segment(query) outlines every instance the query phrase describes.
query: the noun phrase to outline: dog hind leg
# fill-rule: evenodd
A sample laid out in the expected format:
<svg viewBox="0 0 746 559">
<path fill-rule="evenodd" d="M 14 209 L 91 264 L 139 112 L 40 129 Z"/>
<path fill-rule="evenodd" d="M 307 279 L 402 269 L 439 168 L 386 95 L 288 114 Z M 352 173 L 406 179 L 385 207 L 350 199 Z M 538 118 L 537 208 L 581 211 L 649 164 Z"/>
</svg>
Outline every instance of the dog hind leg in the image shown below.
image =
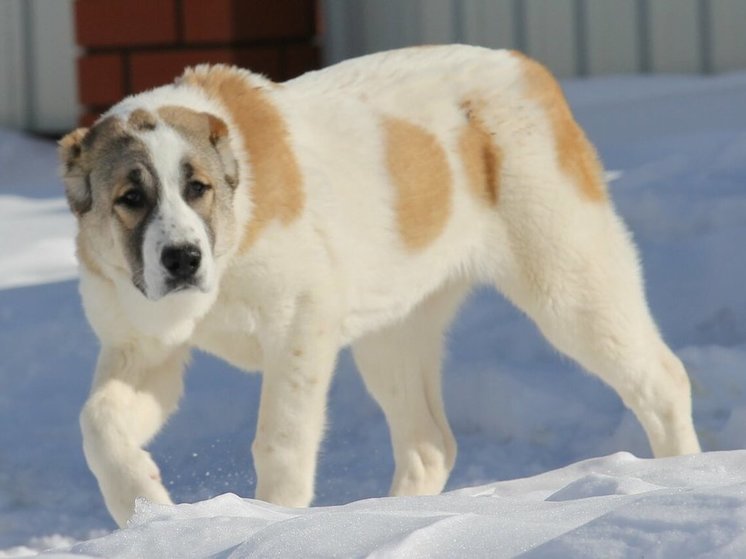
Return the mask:
<svg viewBox="0 0 746 559">
<path fill-rule="evenodd" d="M 701 451 L 692 422 L 690 383 L 683 365 L 663 341 L 648 309 L 635 250 L 623 225 L 610 207 L 598 207 L 586 214 L 582 234 L 577 234 L 578 225 L 557 227 L 556 220 L 552 229 L 539 235 L 522 235 L 523 252 L 519 251 L 517 271 L 511 280 L 498 282 L 498 288 L 530 316 L 553 345 L 613 387 L 642 424 L 656 457 L 695 453 Z"/>
</svg>

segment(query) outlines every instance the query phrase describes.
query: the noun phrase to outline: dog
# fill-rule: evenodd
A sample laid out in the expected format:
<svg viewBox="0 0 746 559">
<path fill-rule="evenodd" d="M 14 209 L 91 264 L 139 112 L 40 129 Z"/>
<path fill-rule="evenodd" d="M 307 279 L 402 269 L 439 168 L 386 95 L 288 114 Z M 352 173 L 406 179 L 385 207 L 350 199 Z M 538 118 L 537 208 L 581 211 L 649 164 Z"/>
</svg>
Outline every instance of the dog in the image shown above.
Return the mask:
<svg viewBox="0 0 746 559">
<path fill-rule="evenodd" d="M 186 70 L 174 83 L 123 99 L 88 129 L 77 129 L 60 140 L 61 172 L 69 205 L 78 222 L 77 246 L 83 307 L 101 346 L 91 393 L 80 415 L 85 457 L 115 521 L 124 526 L 138 497 L 170 504 L 156 464 L 143 448 L 176 408 L 182 391 L 182 375 L 191 347 L 204 349 L 245 370 L 261 370 L 264 376 L 253 454 L 257 477 L 256 498 L 287 507 L 305 507 L 312 502 L 317 454 L 324 430 L 326 397 L 339 349 L 350 344 L 367 388 L 383 409 L 390 429 L 395 463 L 391 495 L 436 494 L 442 490 L 456 458 L 456 444 L 443 409 L 440 374 L 443 334 L 460 303 L 475 283 L 492 285 L 535 321 L 544 336 L 559 350 L 608 383 L 642 423 L 656 457 L 700 452 L 691 416 L 691 390 L 685 367 L 665 344 L 648 309 L 635 248 L 610 199 L 597 155 L 570 111 L 558 83 L 541 64 L 519 53 L 466 46 L 412 47 L 361 57 L 280 84 L 234 66 L 204 65 Z"/>
</svg>

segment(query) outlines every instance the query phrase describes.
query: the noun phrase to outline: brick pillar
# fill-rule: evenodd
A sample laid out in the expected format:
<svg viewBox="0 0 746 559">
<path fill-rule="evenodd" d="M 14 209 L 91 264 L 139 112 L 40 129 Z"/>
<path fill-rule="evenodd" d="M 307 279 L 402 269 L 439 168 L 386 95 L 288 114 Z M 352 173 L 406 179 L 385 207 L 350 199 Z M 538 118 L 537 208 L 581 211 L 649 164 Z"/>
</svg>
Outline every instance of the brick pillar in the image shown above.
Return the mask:
<svg viewBox="0 0 746 559">
<path fill-rule="evenodd" d="M 266 75 L 275 81 L 282 81 L 319 67 L 317 0 L 75 0 L 77 42 L 85 51 L 78 61 L 79 97 L 85 111 L 80 120 L 82 125 L 88 125 L 102 112 L 125 96 L 171 82 L 185 67 L 203 63 L 225 63 L 238 65 Z"/>
</svg>

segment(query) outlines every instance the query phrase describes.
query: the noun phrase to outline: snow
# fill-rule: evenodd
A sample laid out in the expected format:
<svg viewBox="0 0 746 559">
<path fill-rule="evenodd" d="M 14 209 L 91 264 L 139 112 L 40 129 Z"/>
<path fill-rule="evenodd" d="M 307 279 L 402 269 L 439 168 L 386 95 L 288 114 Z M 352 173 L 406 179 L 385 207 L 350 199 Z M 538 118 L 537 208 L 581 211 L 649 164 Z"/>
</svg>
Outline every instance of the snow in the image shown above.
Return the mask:
<svg viewBox="0 0 746 559">
<path fill-rule="evenodd" d="M 74 224 L 70 218 L 68 207 L 64 199 L 34 200 L 18 196 L 0 195 L 0 221 L 3 225 L 5 235 L 0 240 L 0 252 L 2 256 L 3 273 L 0 277 L 0 289 L 38 284 L 75 278 L 77 274 L 77 267 L 73 237 L 75 230 Z M 18 234 L 11 233 L 24 231 L 23 243 L 19 243 Z"/>
<path fill-rule="evenodd" d="M 192 503 L 168 507 L 141 502 L 128 529 L 115 531 L 81 453 L 77 414 L 87 394 L 97 347 L 79 305 L 72 245 L 74 225 L 62 202 L 53 143 L 0 130 L 0 515 L 0 557 L 29 555 L 53 547 L 48 557 L 239 557 L 292 556 L 512 557 L 746 556 L 746 451 L 734 450 L 746 447 L 746 261 L 742 249 L 746 233 L 746 73 L 712 77 L 615 77 L 567 82 L 566 89 L 577 114 L 613 175 L 612 196 L 639 244 L 651 306 L 668 341 L 686 364 L 693 382 L 695 422 L 706 454 L 652 461 L 642 429 L 612 391 L 554 352 L 541 338 L 533 325 L 492 291 L 478 290 L 466 305 L 452 329 L 444 380 L 446 405 L 459 445 L 459 458 L 444 496 L 384 499 L 393 467 L 384 418 L 365 391 L 347 351 L 342 354 L 330 398 L 330 425 L 318 472 L 316 507 L 306 510 L 284 509 L 249 499 L 255 484 L 250 452 L 261 380 L 200 353 L 194 356 L 181 409 L 150 447 L 176 502 Z"/>
<path fill-rule="evenodd" d="M 172 507 L 140 502 L 128 529 L 71 546 L 64 552 L 49 552 L 48 557 L 196 557 L 217 557 L 337 557 L 358 556 L 415 558 L 456 557 L 509 557 L 523 554 L 527 557 L 628 557 L 633 556 L 692 557 L 705 552 L 736 557 L 746 547 L 746 452 L 735 451 L 661 460 L 642 460 L 626 452 L 587 461 L 531 478 L 460 490 L 437 497 L 368 499 L 345 505 L 304 509 L 284 509 L 228 493 L 203 502 Z"/>
</svg>

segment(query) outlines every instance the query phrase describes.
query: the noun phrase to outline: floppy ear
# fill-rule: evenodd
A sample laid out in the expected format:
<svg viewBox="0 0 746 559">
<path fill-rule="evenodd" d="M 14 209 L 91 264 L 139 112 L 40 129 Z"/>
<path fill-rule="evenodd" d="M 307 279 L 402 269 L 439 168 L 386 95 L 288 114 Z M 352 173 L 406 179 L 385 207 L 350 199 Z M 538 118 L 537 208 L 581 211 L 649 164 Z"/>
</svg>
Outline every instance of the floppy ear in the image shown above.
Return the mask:
<svg viewBox="0 0 746 559">
<path fill-rule="evenodd" d="M 79 216 L 90 210 L 92 203 L 92 197 L 89 183 L 81 161 L 83 148 L 82 143 L 84 138 L 88 132 L 88 128 L 78 128 L 61 139 L 58 144 L 58 153 L 61 164 L 61 174 L 65 187 L 66 196 L 70 207 L 74 214 Z"/>
<path fill-rule="evenodd" d="M 208 119 L 209 136 L 210 142 L 216 150 L 224 166 L 226 182 L 234 189 L 238 183 L 238 165 L 230 147 L 229 142 L 228 128 L 226 123 L 221 119 L 209 113 L 204 113 Z"/>
</svg>

